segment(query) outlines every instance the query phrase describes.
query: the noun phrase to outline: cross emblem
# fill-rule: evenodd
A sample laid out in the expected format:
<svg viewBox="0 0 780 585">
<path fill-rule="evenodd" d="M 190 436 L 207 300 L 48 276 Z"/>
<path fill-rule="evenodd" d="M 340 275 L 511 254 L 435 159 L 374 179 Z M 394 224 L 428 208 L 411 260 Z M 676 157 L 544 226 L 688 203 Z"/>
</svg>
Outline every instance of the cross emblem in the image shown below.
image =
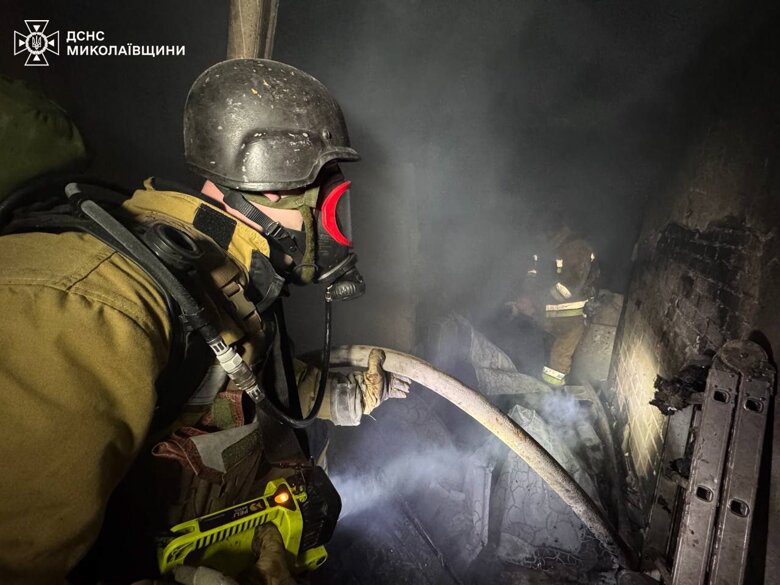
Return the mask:
<svg viewBox="0 0 780 585">
<path fill-rule="evenodd" d="M 49 21 L 47 20 L 24 20 L 29 33 L 24 34 L 14 30 L 14 56 L 26 50 L 28 56 L 24 66 L 48 66 L 48 62 L 45 54 L 47 51 L 59 56 L 59 32 L 57 31 L 48 35 L 44 34 Z"/>
</svg>

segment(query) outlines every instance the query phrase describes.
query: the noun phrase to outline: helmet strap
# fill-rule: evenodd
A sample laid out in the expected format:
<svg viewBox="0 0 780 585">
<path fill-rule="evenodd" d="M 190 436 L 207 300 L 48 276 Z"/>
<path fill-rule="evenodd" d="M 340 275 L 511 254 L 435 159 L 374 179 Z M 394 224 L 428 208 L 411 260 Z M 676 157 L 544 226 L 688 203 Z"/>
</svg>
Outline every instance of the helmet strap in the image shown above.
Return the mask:
<svg viewBox="0 0 780 585">
<path fill-rule="evenodd" d="M 308 190 L 302 195 L 284 197 L 275 203 L 263 197 L 262 206 L 283 209 L 298 209 L 302 215 L 305 238 L 305 249 L 302 255 L 295 240 L 289 231 L 260 210 L 247 199 L 249 198 L 256 203 L 260 204 L 256 197 L 224 186 L 219 186 L 225 193 L 224 200 L 229 206 L 243 214 L 250 220 L 258 224 L 263 230 L 264 235 L 273 241 L 281 248 L 283 252 L 292 257 L 296 265 L 294 270 L 302 284 L 307 284 L 313 281 L 316 275 L 315 252 L 315 242 L 313 208 L 316 206 L 319 188 L 317 187 Z"/>
<path fill-rule="evenodd" d="M 313 211 L 317 206 L 320 188 L 319 185 L 307 189 L 302 195 L 287 195 L 274 202 L 265 197 L 249 194 L 245 195 L 249 200 L 261 206 L 277 209 L 296 209 L 301 213 L 305 235 L 305 248 L 302 260 L 296 260 L 298 277 L 302 283 L 307 284 L 313 281 L 316 276 L 317 268 L 315 260 L 315 247 L 316 237 Z"/>
<path fill-rule="evenodd" d="M 251 201 L 261 206 L 279 209 L 299 209 L 305 206 L 313 209 L 317 207 L 319 196 L 320 186 L 318 185 L 308 189 L 303 193 L 299 195 L 285 195 L 276 201 L 272 201 L 264 196 L 259 196 L 253 193 L 245 193 L 245 196 Z"/>
</svg>

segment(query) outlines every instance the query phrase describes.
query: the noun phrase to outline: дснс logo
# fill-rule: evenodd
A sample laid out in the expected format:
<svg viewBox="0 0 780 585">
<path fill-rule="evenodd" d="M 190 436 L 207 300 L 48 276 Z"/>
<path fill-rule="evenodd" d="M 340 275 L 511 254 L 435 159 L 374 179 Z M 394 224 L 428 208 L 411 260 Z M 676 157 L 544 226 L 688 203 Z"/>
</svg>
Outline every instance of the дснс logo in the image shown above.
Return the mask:
<svg viewBox="0 0 780 585">
<path fill-rule="evenodd" d="M 26 35 L 14 30 L 14 56 L 26 50 L 29 54 L 24 66 L 48 66 L 48 62 L 46 58 L 45 53 L 49 51 L 56 55 L 59 55 L 59 31 L 55 32 L 49 35 L 45 35 L 45 30 L 48 24 L 49 20 L 24 20 L 28 31 Z"/>
</svg>

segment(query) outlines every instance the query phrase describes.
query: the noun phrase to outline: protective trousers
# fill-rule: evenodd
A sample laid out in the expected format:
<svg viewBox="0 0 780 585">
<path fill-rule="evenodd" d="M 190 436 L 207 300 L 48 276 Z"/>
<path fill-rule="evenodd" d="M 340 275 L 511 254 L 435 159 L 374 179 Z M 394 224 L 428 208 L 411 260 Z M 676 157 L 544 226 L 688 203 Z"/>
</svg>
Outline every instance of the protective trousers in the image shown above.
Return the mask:
<svg viewBox="0 0 780 585">
<path fill-rule="evenodd" d="M 571 369 L 573 355 L 584 333 L 585 323 L 583 316 L 547 318 L 547 328 L 553 338 L 552 344 L 544 371 L 544 381 L 556 385 L 563 385 Z"/>
</svg>

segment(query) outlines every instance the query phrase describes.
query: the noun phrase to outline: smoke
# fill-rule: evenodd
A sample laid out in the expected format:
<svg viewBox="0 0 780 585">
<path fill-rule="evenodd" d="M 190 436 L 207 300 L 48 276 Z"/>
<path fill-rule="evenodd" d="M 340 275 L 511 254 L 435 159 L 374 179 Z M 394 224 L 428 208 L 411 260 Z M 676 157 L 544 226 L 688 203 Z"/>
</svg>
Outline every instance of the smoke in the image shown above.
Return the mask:
<svg viewBox="0 0 780 585">
<path fill-rule="evenodd" d="M 358 546 L 367 557 L 394 546 L 394 562 L 423 562 L 425 551 L 433 550 L 444 566 L 463 579 L 480 553 L 485 563 L 494 563 L 493 552 L 486 549 L 492 530 L 500 559 L 538 568 L 537 559 L 545 558 L 544 570 L 564 570 L 551 560 L 561 550 L 578 558 L 577 568 L 600 566 L 598 547 L 591 546 L 573 512 L 554 495 L 538 476 L 514 455 L 488 431 L 439 398 L 416 387 L 406 400 L 383 403 L 375 421 L 367 420 L 357 429 L 339 429 L 330 468 L 332 480 L 342 497 L 341 538 L 333 546 L 334 555 L 355 560 Z M 535 378 L 513 371 L 504 354 L 460 316 L 451 316 L 431 332 L 420 352 L 437 364 L 467 380 L 471 367 L 472 387 L 478 388 L 542 445 L 595 501 L 611 508 L 610 492 L 613 468 L 604 459 L 612 454 L 603 446 L 596 430 L 598 423 L 587 403 L 562 391 L 554 391 Z M 378 565 L 369 565 L 360 575 L 383 582 Z M 428 544 L 418 553 L 415 538 Z"/>
<path fill-rule="evenodd" d="M 541 414 L 548 419 L 553 420 L 565 425 L 572 425 L 582 420 L 584 415 L 582 402 L 573 396 L 562 392 L 553 391 L 542 397 L 540 403 L 535 409 Z"/>
<path fill-rule="evenodd" d="M 601 2 L 474 0 L 378 0 L 373 2 L 288 0 L 280 7 L 275 56 L 314 74 L 330 87 L 343 106 L 354 144 L 364 161 L 344 167 L 353 184 L 353 215 L 355 242 L 367 284 L 367 296 L 343 308 L 345 325 L 333 332 L 337 343 L 377 343 L 410 350 L 420 327 L 450 308 L 482 316 L 510 294 L 529 254 L 543 214 L 561 215 L 594 243 L 600 256 L 605 287 L 621 290 L 627 280 L 630 258 L 645 200 L 658 193 L 674 165 L 675 148 L 680 142 L 679 97 L 686 65 L 693 58 L 705 33 L 722 17 L 724 2 L 691 1 L 669 3 L 609 0 Z M 289 319 L 301 342 L 311 339 L 309 296 Z"/>
<path fill-rule="evenodd" d="M 465 582 L 478 557 L 493 568 L 501 565 L 498 559 L 545 571 L 566 571 L 566 563 L 555 559 L 559 552 L 579 569 L 602 566 L 598 550 L 571 511 L 556 498 L 534 472 L 512 455 L 506 458 L 507 448 L 483 428 L 469 428 L 465 421 L 453 416 L 455 408 L 438 401 L 429 402 L 416 391 L 412 397 L 383 405 L 376 422 L 365 421 L 358 429 L 338 429 L 339 438 L 329 474 L 342 499 L 342 512 L 331 553 L 345 563 L 346 571 L 356 574 L 359 582 L 398 582 L 398 573 L 405 567 L 440 567 L 453 578 L 415 576 L 414 580 L 399 582 Z M 528 407 L 517 406 L 520 396 L 514 396 L 515 407 L 509 409 L 510 416 L 540 442 L 596 501 L 605 501 L 598 490 L 608 484 L 591 466 L 599 464 L 597 437 L 591 433 L 587 455 L 582 455 L 582 430 L 589 428 L 582 406 L 575 398 L 552 392 Z M 494 536 L 495 551 L 489 546 L 491 532 Z M 488 577 L 474 582 L 498 582 Z M 338 577 L 323 582 L 342 582 Z"/>
<path fill-rule="evenodd" d="M 462 468 L 468 456 L 452 446 L 425 448 L 419 452 L 401 454 L 393 458 L 381 461 L 381 468 L 365 468 L 358 470 L 336 472 L 330 477 L 342 498 L 342 518 L 369 510 L 379 510 L 395 500 L 408 501 L 420 493 L 443 489 L 442 485 L 455 486 L 462 478 Z"/>
</svg>

